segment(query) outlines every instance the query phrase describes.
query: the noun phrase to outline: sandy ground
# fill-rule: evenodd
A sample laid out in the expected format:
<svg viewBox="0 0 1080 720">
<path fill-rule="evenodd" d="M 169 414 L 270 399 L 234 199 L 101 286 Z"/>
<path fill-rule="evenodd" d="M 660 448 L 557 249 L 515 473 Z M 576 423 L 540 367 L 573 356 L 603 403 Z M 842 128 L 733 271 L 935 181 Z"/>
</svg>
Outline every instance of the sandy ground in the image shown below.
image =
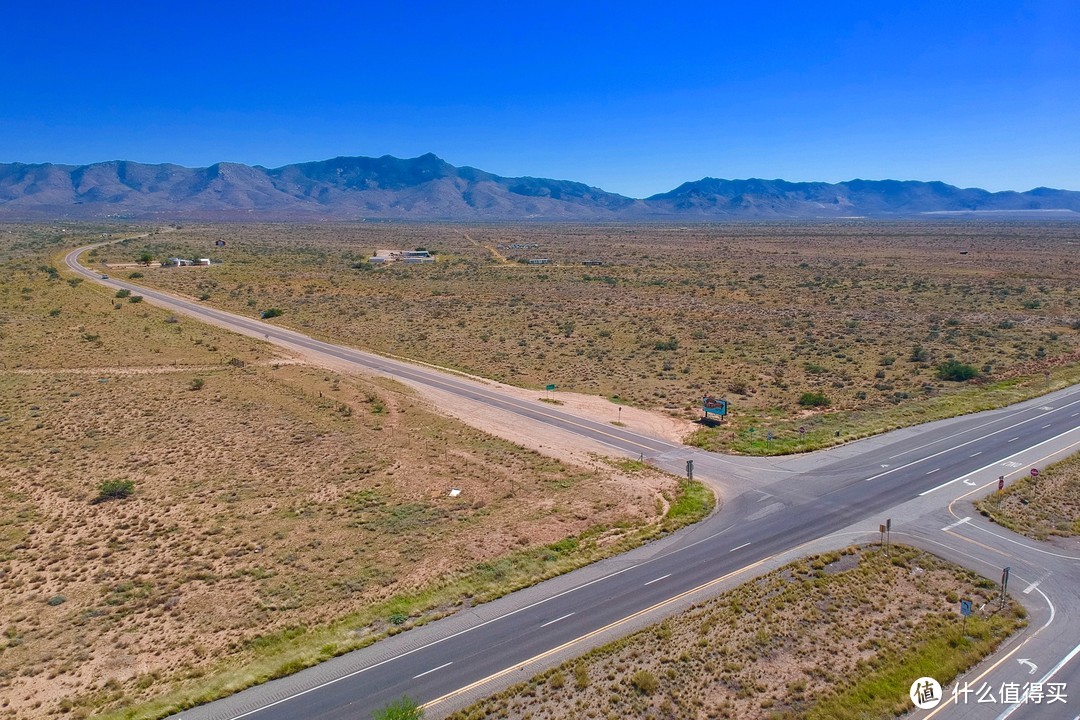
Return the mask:
<svg viewBox="0 0 1080 720">
<path fill-rule="evenodd" d="M 425 395 L 440 412 L 460 420 L 475 428 L 561 460 L 595 466 L 597 456 L 623 456 L 622 452 L 611 447 L 575 434 L 537 423 L 529 423 L 519 416 L 445 392 L 413 385 Z M 620 422 L 627 429 L 678 443 L 696 428 L 691 422 L 660 413 L 616 404 L 602 397 L 562 392 L 548 393 L 520 388 L 455 372 L 458 377 L 468 378 L 488 389 L 495 389 L 522 400 L 539 401 L 547 394 L 560 404 L 555 405 L 560 411 L 597 422 Z M 362 369 L 338 359 L 289 344 L 284 351 L 294 363 L 299 360 L 346 374 L 367 375 Z M 649 491 L 658 492 L 659 488 L 649 487 Z"/>
</svg>

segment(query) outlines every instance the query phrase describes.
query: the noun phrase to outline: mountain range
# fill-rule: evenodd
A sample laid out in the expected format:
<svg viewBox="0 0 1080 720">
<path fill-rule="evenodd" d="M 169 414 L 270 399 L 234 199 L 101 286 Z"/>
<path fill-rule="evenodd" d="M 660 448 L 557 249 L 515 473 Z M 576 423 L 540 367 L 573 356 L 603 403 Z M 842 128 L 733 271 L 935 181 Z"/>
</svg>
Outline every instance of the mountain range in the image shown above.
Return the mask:
<svg viewBox="0 0 1080 720">
<path fill-rule="evenodd" d="M 205 168 L 117 161 L 80 165 L 0 163 L 0 219 L 181 218 L 207 220 L 349 220 L 366 219 L 507 221 L 556 220 L 699 220 L 858 217 L 907 217 L 931 214 L 1030 214 L 1080 217 L 1080 192 L 1042 188 L 1021 192 L 992 192 L 975 188 L 962 189 L 942 182 L 856 180 L 834 183 L 752 179 L 736 180 L 705 178 L 644 199 L 634 199 L 576 182 L 527 177 L 507 178 L 467 166 L 456 167 L 430 153 L 413 159 L 348 157 L 269 168 L 222 162 Z"/>
</svg>

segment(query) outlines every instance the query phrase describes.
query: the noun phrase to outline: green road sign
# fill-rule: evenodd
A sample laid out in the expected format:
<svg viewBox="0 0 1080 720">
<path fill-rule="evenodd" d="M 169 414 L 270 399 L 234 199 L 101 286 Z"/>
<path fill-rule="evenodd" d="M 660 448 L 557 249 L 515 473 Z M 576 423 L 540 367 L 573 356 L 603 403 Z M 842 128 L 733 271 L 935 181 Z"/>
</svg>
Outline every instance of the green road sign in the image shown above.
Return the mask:
<svg viewBox="0 0 1080 720">
<path fill-rule="evenodd" d="M 555 384 L 549 384 L 545 387 L 547 391 L 553 391 L 557 388 Z"/>
</svg>

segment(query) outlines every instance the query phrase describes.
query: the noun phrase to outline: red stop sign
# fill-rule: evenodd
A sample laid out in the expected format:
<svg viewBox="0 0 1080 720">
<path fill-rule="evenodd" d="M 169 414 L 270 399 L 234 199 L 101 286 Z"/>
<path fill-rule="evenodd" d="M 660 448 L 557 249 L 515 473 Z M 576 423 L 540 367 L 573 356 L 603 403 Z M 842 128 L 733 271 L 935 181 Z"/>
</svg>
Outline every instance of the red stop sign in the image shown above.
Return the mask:
<svg viewBox="0 0 1080 720">
<path fill-rule="evenodd" d="M 1031 468 L 1030 473 L 1032 477 L 1038 477 L 1040 471 L 1036 468 Z"/>
</svg>

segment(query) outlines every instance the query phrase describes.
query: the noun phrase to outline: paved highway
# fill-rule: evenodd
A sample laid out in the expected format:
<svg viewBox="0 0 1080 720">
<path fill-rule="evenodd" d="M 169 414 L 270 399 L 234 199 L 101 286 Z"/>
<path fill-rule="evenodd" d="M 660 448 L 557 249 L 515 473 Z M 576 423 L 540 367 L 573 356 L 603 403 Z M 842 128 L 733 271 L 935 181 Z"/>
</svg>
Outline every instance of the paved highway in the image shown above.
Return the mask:
<svg viewBox="0 0 1080 720">
<path fill-rule="evenodd" d="M 669 471 L 683 473 L 686 459 L 695 460 L 695 476 L 724 486 L 727 500 L 722 510 L 694 528 L 652 545 L 403 634 L 309 670 L 181 714 L 187 720 L 251 717 L 263 720 L 294 718 L 331 719 L 364 717 L 405 693 L 424 702 L 434 717 L 531 673 L 774 566 L 800 548 L 803 553 L 833 537 L 844 541 L 910 506 L 911 541 L 952 549 L 958 534 L 979 527 L 970 518 L 949 530 L 927 530 L 919 524 L 952 506 L 956 497 L 968 493 L 974 478 L 981 486 L 1003 474 L 1015 476 L 1025 463 L 1057 457 L 1080 446 L 1080 388 L 1073 388 L 1010 408 L 904 430 L 804 457 L 773 460 L 727 458 L 567 414 L 539 403 L 511 398 L 482 383 L 320 341 L 307 336 L 116 279 L 106 280 L 77 264 L 78 249 L 67 256 L 67 265 L 74 271 L 115 288 L 127 287 L 155 304 L 248 335 L 304 349 L 421 387 L 432 387 L 487 404 L 528 423 L 541 423 L 596 440 L 619 452 L 646 458 Z M 1078 561 L 1062 552 L 1059 571 L 1044 581 L 1072 612 L 1077 604 L 1074 584 L 1069 598 L 1068 569 Z M 1080 641 L 1080 622 L 1066 632 L 1058 621 L 1057 632 L 1032 633 L 1030 648 L 1053 654 L 1052 638 Z M 1069 678 L 1079 662 L 1063 653 L 1059 676 Z M 1022 703 L 1009 717 L 1050 717 L 1029 714 L 1035 705 Z M 968 566 L 989 563 L 958 552 Z M 1035 551 L 1017 549 L 1017 561 Z"/>
</svg>

